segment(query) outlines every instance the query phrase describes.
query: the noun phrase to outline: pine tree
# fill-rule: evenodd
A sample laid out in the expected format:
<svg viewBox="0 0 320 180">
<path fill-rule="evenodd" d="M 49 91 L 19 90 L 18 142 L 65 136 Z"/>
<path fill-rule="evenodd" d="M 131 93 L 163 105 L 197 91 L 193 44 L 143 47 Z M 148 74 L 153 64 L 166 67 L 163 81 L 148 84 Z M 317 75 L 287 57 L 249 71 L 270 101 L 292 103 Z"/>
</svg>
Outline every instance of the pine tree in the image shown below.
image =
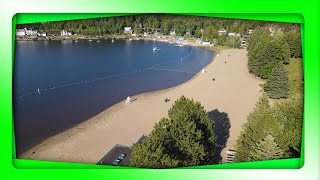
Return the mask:
<svg viewBox="0 0 320 180">
<path fill-rule="evenodd" d="M 148 139 L 147 139 L 140 144 L 133 145 L 131 162 L 130 166 L 138 167 L 159 168 L 163 168 L 187 166 L 204 165 L 213 163 L 215 142 L 214 123 L 209 117 L 207 113 L 203 108 L 200 103 L 188 99 L 182 96 L 181 98 L 176 101 L 168 113 L 169 117 L 161 119 L 159 123 L 156 124 Z"/>
<path fill-rule="evenodd" d="M 235 154 L 234 161 L 239 162 L 254 161 L 253 160 L 250 153 L 253 149 L 258 141 L 259 141 L 265 137 L 269 134 L 273 135 L 276 137 L 283 132 L 282 127 L 275 119 L 273 115 L 272 110 L 269 104 L 268 98 L 264 94 L 258 101 L 253 111 L 249 114 L 247 118 L 247 122 L 242 126 L 242 131 L 239 137 L 236 142 L 236 149 L 237 153 Z"/>
<path fill-rule="evenodd" d="M 264 86 L 264 90 L 270 98 L 278 99 L 281 98 L 287 98 L 289 95 L 289 91 L 290 87 L 288 73 L 285 69 L 283 64 L 282 63 L 278 63 L 278 65 L 273 69 L 271 74 L 266 83 Z"/>
<path fill-rule="evenodd" d="M 271 135 L 267 135 L 264 139 L 257 142 L 253 149 L 252 149 L 250 153 L 250 157 L 252 161 L 266 160 L 279 159 L 283 157 L 283 152 L 275 141 L 273 136 Z"/>
</svg>

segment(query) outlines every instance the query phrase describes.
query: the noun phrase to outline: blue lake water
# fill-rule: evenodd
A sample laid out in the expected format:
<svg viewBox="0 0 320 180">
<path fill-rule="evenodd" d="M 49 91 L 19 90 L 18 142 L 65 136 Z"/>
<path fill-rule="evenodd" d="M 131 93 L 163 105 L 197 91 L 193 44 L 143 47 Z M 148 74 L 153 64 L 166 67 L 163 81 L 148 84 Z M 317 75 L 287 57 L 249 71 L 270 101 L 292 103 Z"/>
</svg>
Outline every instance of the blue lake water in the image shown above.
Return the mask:
<svg viewBox="0 0 320 180">
<path fill-rule="evenodd" d="M 161 51 L 152 52 L 154 41 L 134 40 L 117 40 L 113 43 L 109 40 L 92 41 L 84 40 L 75 41 L 69 40 L 62 41 L 17 41 L 15 48 L 14 73 L 13 80 L 13 107 L 17 154 L 20 154 L 45 139 L 86 120 L 129 96 L 176 86 L 190 79 L 212 60 L 213 52 L 208 50 L 189 46 L 178 47 L 168 43 L 160 42 L 155 43 Z"/>
</svg>

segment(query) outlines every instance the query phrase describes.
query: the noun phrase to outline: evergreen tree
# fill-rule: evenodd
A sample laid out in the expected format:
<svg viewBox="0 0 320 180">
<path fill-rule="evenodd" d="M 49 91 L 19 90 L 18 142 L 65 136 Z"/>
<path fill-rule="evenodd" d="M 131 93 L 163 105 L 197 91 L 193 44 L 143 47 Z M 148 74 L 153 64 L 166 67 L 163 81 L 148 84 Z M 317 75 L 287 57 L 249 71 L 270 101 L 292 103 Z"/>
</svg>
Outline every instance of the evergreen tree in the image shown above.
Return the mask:
<svg viewBox="0 0 320 180">
<path fill-rule="evenodd" d="M 181 97 L 172 107 L 168 112 L 169 118 L 162 118 L 159 123 L 156 124 L 148 139 L 147 139 L 140 144 L 133 145 L 131 162 L 130 166 L 138 167 L 159 168 L 163 168 L 187 166 L 204 165 L 213 163 L 215 142 L 214 125 L 213 121 L 209 119 L 207 112 L 203 108 L 200 103 Z"/>
<path fill-rule="evenodd" d="M 240 162 L 262 160 L 270 158 L 269 156 L 263 155 L 268 152 L 272 155 L 271 157 L 282 158 L 299 157 L 300 155 L 303 111 L 303 104 L 302 97 L 300 96 L 293 97 L 289 100 L 277 103 L 272 108 L 269 104 L 268 99 L 265 95 L 260 98 L 253 111 L 248 115 L 247 122 L 242 127 L 242 131 L 236 142 L 236 152 L 234 159 L 235 162 Z M 274 140 L 268 138 L 270 142 L 266 143 L 262 143 L 262 139 L 266 142 L 267 136 L 272 136 Z M 264 146 L 268 145 L 268 147 L 273 147 L 274 152 Z M 280 153 L 273 153 L 278 152 Z"/>
<path fill-rule="evenodd" d="M 282 63 L 278 63 L 278 65 L 274 68 L 273 69 L 271 74 L 264 86 L 264 90 L 270 98 L 278 99 L 281 98 L 287 98 L 289 95 L 289 91 L 290 87 L 288 73 L 285 69 L 283 64 Z"/>
<path fill-rule="evenodd" d="M 279 159 L 283 157 L 283 152 L 275 141 L 273 136 L 271 135 L 267 135 L 264 139 L 256 143 L 256 144 L 250 153 L 251 156 L 250 157 L 252 161 L 266 160 Z"/>
<path fill-rule="evenodd" d="M 269 134 L 273 135 L 275 137 L 280 137 L 283 132 L 283 128 L 279 122 L 273 117 L 273 114 L 267 97 L 264 94 L 258 101 L 253 111 L 248 115 L 247 122 L 242 127 L 242 131 L 239 137 L 236 142 L 236 152 L 234 159 L 235 162 L 239 162 L 254 161 L 251 157 L 251 153 L 256 145 L 257 142 L 264 138 Z"/>
<path fill-rule="evenodd" d="M 292 30 L 286 33 L 285 34 L 285 39 L 288 44 L 290 49 L 290 53 L 291 57 L 302 57 L 301 40 L 300 33 L 299 33 L 294 30 Z"/>
</svg>

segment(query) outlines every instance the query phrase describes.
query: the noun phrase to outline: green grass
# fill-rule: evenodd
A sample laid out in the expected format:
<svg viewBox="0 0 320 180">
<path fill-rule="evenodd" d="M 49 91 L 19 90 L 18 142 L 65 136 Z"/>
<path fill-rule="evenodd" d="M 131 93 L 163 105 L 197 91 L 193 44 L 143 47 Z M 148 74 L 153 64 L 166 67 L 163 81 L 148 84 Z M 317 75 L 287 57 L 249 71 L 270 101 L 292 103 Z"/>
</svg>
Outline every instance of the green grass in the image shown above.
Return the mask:
<svg viewBox="0 0 320 180">
<path fill-rule="evenodd" d="M 303 86 L 304 88 L 303 79 L 303 66 L 302 59 L 300 58 L 293 58 L 290 60 L 290 64 L 286 65 L 286 69 L 287 69 L 289 73 L 290 87 L 290 91 L 289 93 L 290 97 L 291 97 L 298 94 L 303 95 Z"/>
</svg>

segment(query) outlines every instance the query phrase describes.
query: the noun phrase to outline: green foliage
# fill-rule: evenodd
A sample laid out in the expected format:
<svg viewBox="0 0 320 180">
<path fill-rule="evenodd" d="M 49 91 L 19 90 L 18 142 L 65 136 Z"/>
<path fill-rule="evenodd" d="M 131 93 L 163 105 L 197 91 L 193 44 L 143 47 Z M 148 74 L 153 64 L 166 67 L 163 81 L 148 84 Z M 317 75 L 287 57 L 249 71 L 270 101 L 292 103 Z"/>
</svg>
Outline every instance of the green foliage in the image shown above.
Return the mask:
<svg viewBox="0 0 320 180">
<path fill-rule="evenodd" d="M 276 99 L 283 98 L 287 98 L 289 95 L 290 86 L 289 81 L 288 73 L 284 67 L 285 66 L 281 63 L 280 63 L 274 68 L 273 69 L 271 75 L 264 86 L 264 90 L 267 94 L 270 97 Z"/>
<path fill-rule="evenodd" d="M 301 40 L 300 33 L 294 30 L 291 30 L 285 34 L 285 39 L 288 44 L 288 45 L 290 49 L 290 53 L 291 57 L 297 58 L 302 57 Z"/>
<path fill-rule="evenodd" d="M 290 64 L 286 65 L 286 68 L 289 73 L 290 87 L 290 93 L 289 91 L 290 96 L 300 95 L 303 94 L 304 89 L 303 78 L 304 80 L 303 73 L 303 64 L 302 59 L 298 58 L 292 58 Z"/>
<path fill-rule="evenodd" d="M 175 30 L 177 35 L 185 36 L 186 32 L 190 32 L 190 37 L 201 38 L 204 40 L 208 40 L 212 42 L 217 42 L 217 45 L 220 45 L 232 47 L 238 47 L 238 40 L 234 46 L 234 44 L 231 37 L 230 39 L 225 36 L 219 36 L 218 31 L 219 29 L 223 28 L 227 30 L 227 32 L 237 32 L 245 36 L 247 28 L 255 28 L 259 26 L 265 26 L 270 22 L 232 19 L 208 17 L 187 16 L 163 14 L 146 14 L 144 15 L 140 15 L 117 17 L 112 17 L 93 19 L 76 20 L 56 22 L 28 24 L 17 25 L 17 28 L 32 28 L 46 31 L 49 34 L 53 34 L 58 35 L 62 29 L 67 30 L 79 35 L 101 36 L 110 35 L 118 35 L 123 34 L 123 27 L 128 26 L 133 27 L 134 33 L 139 34 L 146 32 L 150 33 L 159 28 L 161 33 L 168 36 L 170 30 Z M 284 23 L 272 23 L 272 25 L 276 25 L 282 27 L 292 27 L 292 25 Z M 261 39 L 249 38 L 249 47 L 253 46 L 254 42 L 260 41 Z M 201 28 L 204 31 L 202 35 Z"/>
<path fill-rule="evenodd" d="M 271 135 L 267 135 L 264 139 L 257 142 L 253 148 L 250 152 L 250 157 L 252 161 L 267 160 L 279 159 L 283 157 L 283 151 L 279 148 L 278 144 L 274 141 L 274 137 Z"/>
<path fill-rule="evenodd" d="M 263 79 L 268 79 L 270 76 L 273 69 L 278 63 L 289 64 L 290 62 L 290 48 L 289 44 L 286 40 L 286 35 L 281 31 L 277 31 L 275 35 L 271 36 L 267 29 L 263 27 L 259 27 L 248 37 L 248 67 L 249 71 L 255 75 L 260 77 Z"/>
<path fill-rule="evenodd" d="M 283 158 L 296 157 L 300 157 L 301 139 L 301 132 L 303 112 L 303 100 L 301 96 L 297 96 L 288 100 L 275 104 L 272 108 L 269 104 L 268 99 L 265 95 L 260 98 L 253 111 L 248 115 L 247 122 L 242 127 L 242 131 L 236 142 L 236 152 L 234 159 L 235 162 L 240 162 Z"/>
<path fill-rule="evenodd" d="M 179 100 L 177 100 L 168 113 L 169 118 L 162 118 L 159 123 L 156 124 L 148 139 L 147 139 L 140 144 L 133 145 L 131 162 L 130 166 L 138 167 L 157 168 L 164 168 L 188 166 L 203 165 L 212 163 L 214 158 L 215 137 L 214 130 L 214 124 L 199 102 L 195 102 L 182 96 Z"/>
</svg>

